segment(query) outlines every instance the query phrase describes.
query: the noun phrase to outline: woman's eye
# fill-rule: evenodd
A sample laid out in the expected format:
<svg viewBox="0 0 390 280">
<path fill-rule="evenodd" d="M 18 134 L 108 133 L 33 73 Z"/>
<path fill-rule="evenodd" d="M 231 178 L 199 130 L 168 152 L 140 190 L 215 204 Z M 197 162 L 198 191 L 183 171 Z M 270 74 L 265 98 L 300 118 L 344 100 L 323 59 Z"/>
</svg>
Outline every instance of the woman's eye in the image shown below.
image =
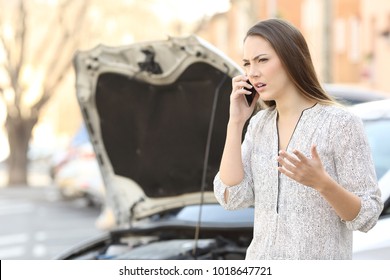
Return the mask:
<svg viewBox="0 0 390 280">
<path fill-rule="evenodd" d="M 245 67 L 249 66 L 249 63 L 244 63 L 243 66 Z"/>
<path fill-rule="evenodd" d="M 268 60 L 268 58 L 263 58 L 259 59 L 259 62 L 267 62 Z"/>
</svg>

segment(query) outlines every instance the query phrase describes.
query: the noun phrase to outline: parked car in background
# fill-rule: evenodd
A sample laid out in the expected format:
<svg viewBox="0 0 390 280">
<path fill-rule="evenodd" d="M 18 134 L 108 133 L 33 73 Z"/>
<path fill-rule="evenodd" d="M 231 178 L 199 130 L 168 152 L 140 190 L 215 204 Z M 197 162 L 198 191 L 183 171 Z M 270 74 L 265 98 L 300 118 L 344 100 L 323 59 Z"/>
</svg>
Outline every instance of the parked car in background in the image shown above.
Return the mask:
<svg viewBox="0 0 390 280">
<path fill-rule="evenodd" d="M 344 84 L 336 84 L 326 83 L 322 85 L 326 91 L 338 101 L 343 104 L 347 106 L 353 105 L 365 102 L 375 101 L 382 100 L 390 98 L 390 93 L 379 91 L 369 89 L 357 86 Z"/>
<path fill-rule="evenodd" d="M 390 259 L 390 169 L 390 99 L 383 101 L 378 101 L 363 103 L 358 105 L 352 106 L 351 110 L 362 118 L 368 136 L 368 140 L 371 147 L 380 189 L 382 193 L 382 199 L 384 202 L 384 209 L 376 226 L 367 233 L 355 232 L 354 237 L 354 259 Z"/>
<path fill-rule="evenodd" d="M 105 190 L 100 170 L 92 144 L 89 140 L 87 131 L 84 125 L 82 125 L 71 141 L 66 149 L 59 151 L 52 156 L 50 167 L 50 174 L 54 183 L 62 197 L 66 199 L 70 199 L 85 198 L 88 204 L 101 207 L 104 203 Z"/>
<path fill-rule="evenodd" d="M 90 139 L 94 146 L 103 177 L 108 203 L 113 210 L 116 223 L 115 228 L 74 247 L 59 255 L 57 259 L 195 259 L 228 260 L 244 259 L 246 250 L 252 238 L 254 213 L 253 208 L 231 211 L 224 210 L 216 200 L 213 191 L 213 179 L 218 170 L 224 144 L 229 112 L 229 97 L 231 90 L 231 78 L 241 73 L 240 67 L 213 46 L 195 36 L 182 38 L 171 38 L 161 41 L 139 43 L 121 47 L 98 46 L 91 50 L 77 53 L 74 60 L 77 82 L 77 96 Z M 384 196 L 387 207 L 389 198 Z M 378 137 L 377 133 L 369 137 Z"/>
</svg>

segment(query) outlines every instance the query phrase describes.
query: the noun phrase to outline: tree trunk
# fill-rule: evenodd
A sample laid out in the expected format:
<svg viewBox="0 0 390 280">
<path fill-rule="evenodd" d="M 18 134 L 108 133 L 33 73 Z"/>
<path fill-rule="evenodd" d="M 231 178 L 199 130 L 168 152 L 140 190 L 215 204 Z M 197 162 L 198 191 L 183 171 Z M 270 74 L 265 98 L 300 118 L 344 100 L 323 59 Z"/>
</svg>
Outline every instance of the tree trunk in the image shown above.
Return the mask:
<svg viewBox="0 0 390 280">
<path fill-rule="evenodd" d="M 8 169 L 8 185 L 13 186 L 28 185 L 28 166 L 29 162 L 27 153 L 33 127 L 37 122 L 37 118 L 33 117 L 25 119 L 18 117 L 12 117 L 8 116 L 6 121 L 6 125 L 8 134 L 9 145 L 10 151 L 10 155 L 7 161 Z"/>
</svg>

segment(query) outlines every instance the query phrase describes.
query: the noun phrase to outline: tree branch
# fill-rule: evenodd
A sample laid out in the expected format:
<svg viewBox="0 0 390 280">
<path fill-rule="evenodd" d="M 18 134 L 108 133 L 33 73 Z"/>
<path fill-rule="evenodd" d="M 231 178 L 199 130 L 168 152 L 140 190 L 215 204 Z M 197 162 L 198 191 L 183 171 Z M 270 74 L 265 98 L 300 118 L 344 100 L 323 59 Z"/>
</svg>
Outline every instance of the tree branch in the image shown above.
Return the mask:
<svg viewBox="0 0 390 280">
<path fill-rule="evenodd" d="M 58 75 L 55 80 L 52 84 L 51 86 L 46 86 L 43 91 L 43 95 L 42 96 L 37 103 L 32 106 L 32 111 L 40 111 L 40 110 L 47 102 L 51 97 L 53 93 L 60 84 L 66 75 L 68 70 L 71 68 L 72 64 L 72 60 L 68 60 L 68 63 L 64 65 L 62 72 L 62 74 Z"/>
<path fill-rule="evenodd" d="M 19 55 L 17 59 L 16 64 L 15 70 L 17 81 L 19 77 L 22 67 L 24 63 L 25 52 L 26 40 L 27 29 L 26 20 L 27 13 L 24 4 L 24 0 L 21 0 L 20 3 L 19 9 L 20 13 L 20 19 L 18 20 L 19 26 L 16 36 L 16 43 L 20 43 L 19 46 Z"/>
<path fill-rule="evenodd" d="M 24 0 L 21 0 L 18 9 L 17 26 L 15 32 L 15 45 L 14 49 L 16 53 L 15 54 L 15 62 L 13 66 L 12 60 L 12 56 L 11 49 L 9 51 L 10 56 L 9 59 L 10 76 L 11 84 L 14 90 L 15 97 L 14 106 L 20 109 L 23 90 L 20 88 L 20 84 L 19 80 L 21 72 L 22 67 L 24 63 L 26 35 L 26 28 L 27 28 L 25 19 L 26 17 L 26 12 L 24 4 Z"/>
<path fill-rule="evenodd" d="M 53 57 L 47 68 L 50 69 L 48 81 L 55 80 L 57 75 L 62 75 L 63 68 L 59 63 L 61 60 L 61 58 L 71 59 L 68 53 L 64 52 L 68 45 L 72 45 L 69 50 L 73 53 L 77 45 L 79 45 L 79 37 L 77 37 L 81 32 L 83 24 L 85 20 L 85 15 L 88 5 L 89 1 L 84 1 L 78 12 L 75 16 L 76 20 L 73 25 L 72 30 L 66 31 L 61 39 L 57 44 L 55 54 L 60 54 L 61 56 L 60 58 L 57 56 Z M 69 40 L 70 35 L 68 34 L 72 34 L 73 40 Z M 55 77 L 51 79 L 50 75 Z M 77 44 L 74 43 L 77 42 Z"/>
<path fill-rule="evenodd" d="M 64 34 L 57 46 L 57 50 L 54 54 L 63 54 L 59 59 L 58 56 L 54 57 L 48 67 L 48 69 L 52 69 L 48 74 L 47 78 L 44 83 L 43 88 L 44 86 L 43 94 L 41 98 L 31 109 L 35 111 L 38 111 L 45 105 L 52 95 L 53 93 L 63 80 L 68 72 L 72 66 L 72 58 L 73 54 L 77 47 L 80 43 L 80 36 L 75 36 L 81 32 L 82 28 L 85 19 L 85 15 L 88 5 L 89 1 L 84 1 L 76 16 L 77 21 L 73 24 L 73 30 Z M 73 35 L 74 39 L 69 41 L 69 33 Z M 63 50 L 68 48 L 69 52 L 66 52 Z M 65 60 L 65 63 L 60 63 L 61 61 Z"/>
<path fill-rule="evenodd" d="M 58 25 L 53 23 L 53 24 L 48 23 L 48 27 L 49 27 L 47 31 L 45 32 L 45 36 L 41 41 L 38 48 L 36 49 L 41 50 L 47 48 L 53 41 L 53 35 L 58 27 Z M 62 19 L 62 15 L 66 12 L 65 11 L 70 5 L 75 0 L 69 0 L 63 3 L 62 3 L 58 10 L 59 10 L 59 12 L 60 18 L 57 18 L 61 26 Z M 49 52 L 37 52 L 37 53 L 34 57 L 32 64 L 35 65 L 39 63 L 41 61 L 43 61 L 43 57 Z"/>
</svg>

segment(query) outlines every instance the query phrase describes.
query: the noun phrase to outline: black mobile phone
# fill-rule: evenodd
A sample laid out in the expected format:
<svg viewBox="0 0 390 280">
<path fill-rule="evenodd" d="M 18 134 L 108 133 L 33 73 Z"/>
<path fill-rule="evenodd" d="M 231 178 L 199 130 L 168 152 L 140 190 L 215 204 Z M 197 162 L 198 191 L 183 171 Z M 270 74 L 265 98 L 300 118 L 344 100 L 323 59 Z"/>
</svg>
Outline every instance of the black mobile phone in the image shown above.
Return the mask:
<svg viewBox="0 0 390 280">
<path fill-rule="evenodd" d="M 248 83 L 253 86 L 251 87 L 253 88 L 247 89 L 252 92 L 251 93 L 250 95 L 246 94 L 244 95 L 246 99 L 248 106 L 251 106 L 252 103 L 254 98 L 257 93 L 257 92 L 253 85 L 249 82 L 249 80 L 246 82 Z"/>
</svg>

